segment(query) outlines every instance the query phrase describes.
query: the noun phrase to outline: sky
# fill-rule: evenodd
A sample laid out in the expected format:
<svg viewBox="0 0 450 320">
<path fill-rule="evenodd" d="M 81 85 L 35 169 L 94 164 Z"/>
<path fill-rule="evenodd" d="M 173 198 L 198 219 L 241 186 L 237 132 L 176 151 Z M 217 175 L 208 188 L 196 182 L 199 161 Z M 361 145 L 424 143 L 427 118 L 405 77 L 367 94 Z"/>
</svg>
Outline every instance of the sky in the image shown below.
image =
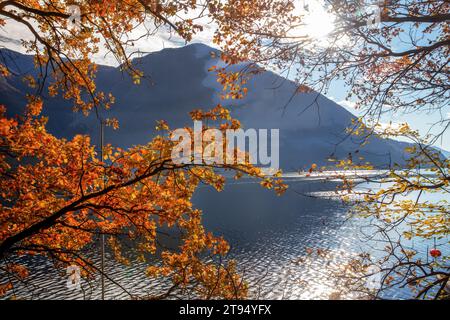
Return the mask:
<svg viewBox="0 0 450 320">
<path fill-rule="evenodd" d="M 401 123 L 407 122 L 411 128 L 416 129 L 422 134 L 428 133 L 430 126 L 441 119 L 450 119 L 450 105 L 442 113 L 417 112 L 411 114 L 395 113 L 386 114 L 382 116 L 381 121 L 383 126 L 396 126 Z M 304 33 L 309 34 L 313 34 L 319 40 L 332 30 L 332 22 L 333 18 L 328 15 L 320 4 L 315 0 L 298 0 L 298 5 L 296 10 L 302 10 L 304 3 L 309 3 L 310 7 L 310 16 L 306 19 L 307 25 L 304 29 L 297 31 L 299 35 Z M 138 50 L 144 54 L 172 47 L 180 47 L 186 45 L 185 41 L 180 37 L 172 33 L 166 28 L 162 28 L 154 35 L 136 41 L 130 52 Z M 5 27 L 0 27 L 0 46 L 4 46 L 10 49 L 24 53 L 20 40 L 29 40 L 34 39 L 32 35 L 23 25 L 13 21 L 8 21 Z M 354 108 L 355 102 L 346 100 L 347 92 L 345 85 L 341 82 L 334 82 L 327 93 L 327 97 L 339 104 L 357 116 L 362 115 L 362 112 Z M 215 27 L 211 22 L 206 20 L 205 17 L 196 22 L 204 25 L 204 30 L 196 34 L 192 43 L 203 43 L 215 47 L 212 41 Z M 100 52 L 93 57 L 94 62 L 113 66 L 117 66 L 117 62 L 111 54 L 106 54 L 106 49 L 101 49 Z M 446 150 L 450 150 L 450 132 L 446 132 L 434 145 Z M 130 35 L 130 39 L 145 32 L 144 26 L 141 26 Z"/>
</svg>

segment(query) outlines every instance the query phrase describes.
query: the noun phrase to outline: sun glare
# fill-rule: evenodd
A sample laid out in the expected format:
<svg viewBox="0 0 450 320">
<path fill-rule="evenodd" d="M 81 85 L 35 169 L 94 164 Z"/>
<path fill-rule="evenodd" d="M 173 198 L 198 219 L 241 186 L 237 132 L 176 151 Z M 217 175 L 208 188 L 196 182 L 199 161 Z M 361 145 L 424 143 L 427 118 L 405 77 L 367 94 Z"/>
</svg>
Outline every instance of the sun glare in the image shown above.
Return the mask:
<svg viewBox="0 0 450 320">
<path fill-rule="evenodd" d="M 297 15 L 302 17 L 301 25 L 292 30 L 290 36 L 307 37 L 317 40 L 326 40 L 327 36 L 334 30 L 334 16 L 327 11 L 323 1 L 319 0 L 297 0 L 295 3 L 295 8 L 294 13 Z"/>
</svg>

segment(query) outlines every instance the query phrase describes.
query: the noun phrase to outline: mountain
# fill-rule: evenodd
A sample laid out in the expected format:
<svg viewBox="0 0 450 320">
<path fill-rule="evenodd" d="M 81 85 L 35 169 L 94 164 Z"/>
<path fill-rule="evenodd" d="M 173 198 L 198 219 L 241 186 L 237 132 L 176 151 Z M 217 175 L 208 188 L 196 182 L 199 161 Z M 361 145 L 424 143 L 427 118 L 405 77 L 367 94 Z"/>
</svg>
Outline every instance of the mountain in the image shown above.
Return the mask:
<svg viewBox="0 0 450 320">
<path fill-rule="evenodd" d="M 436 150 L 437 151 L 444 157 L 442 158 L 449 159 L 450 159 L 450 151 L 448 151 L 438 147 L 434 147 Z"/>
<path fill-rule="evenodd" d="M 216 50 L 202 44 L 193 44 L 181 48 L 167 49 L 134 59 L 133 63 L 147 75 L 151 77 L 150 81 L 143 80 L 140 85 L 135 85 L 129 76 L 121 72 L 119 68 L 99 66 L 97 77 L 97 86 L 99 90 L 113 93 L 116 101 L 111 110 L 103 112 L 103 118 L 116 117 L 120 123 L 120 129 L 115 131 L 108 128 L 105 134 L 106 142 L 123 147 L 146 143 L 154 134 L 155 120 L 166 119 L 172 128 L 192 126 L 192 122 L 188 114 L 192 109 L 211 109 L 219 102 L 232 107 L 232 115 L 241 121 L 245 128 L 280 128 L 280 165 L 286 171 L 308 168 L 311 163 L 322 165 L 329 165 L 328 157 L 345 158 L 351 154 L 354 160 L 361 157 L 379 167 L 386 167 L 394 163 L 404 163 L 405 158 L 404 149 L 407 143 L 372 137 L 367 145 L 360 147 L 358 138 L 346 136 L 346 129 L 355 117 L 340 105 L 315 92 L 294 94 L 296 87 L 294 83 L 274 73 L 267 71 L 253 77 L 248 83 L 249 91 L 248 96 L 241 100 L 220 100 L 220 87 L 213 72 L 208 72 L 209 67 L 220 62 L 217 58 L 212 58 L 210 53 Z M 0 103 L 6 105 L 10 116 L 21 112 L 25 104 L 25 94 L 32 92 L 23 82 L 22 77 L 26 74 L 36 74 L 32 57 L 8 50 L 2 48 L 0 56 L 13 70 L 14 75 L 0 82 Z M 51 98 L 44 94 L 45 114 L 49 116 L 48 129 L 57 136 L 69 138 L 77 133 L 89 133 L 95 140 L 98 136 L 98 122 L 93 114 L 87 117 L 71 111 L 71 104 L 59 97 Z"/>
</svg>

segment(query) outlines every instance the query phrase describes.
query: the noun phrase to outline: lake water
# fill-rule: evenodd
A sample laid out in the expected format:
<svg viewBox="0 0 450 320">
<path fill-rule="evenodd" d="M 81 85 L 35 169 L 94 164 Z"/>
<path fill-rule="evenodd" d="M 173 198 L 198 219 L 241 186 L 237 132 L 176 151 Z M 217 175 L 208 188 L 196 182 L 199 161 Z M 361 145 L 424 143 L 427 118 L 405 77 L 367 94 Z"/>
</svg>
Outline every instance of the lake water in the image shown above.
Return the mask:
<svg viewBox="0 0 450 320">
<path fill-rule="evenodd" d="M 250 298 L 285 299 L 328 299 L 339 288 L 340 282 L 333 274 L 352 256 L 368 248 L 360 227 L 363 222 L 358 219 L 348 220 L 348 208 L 332 196 L 336 186 L 333 182 L 301 178 L 292 176 L 286 180 L 290 187 L 284 196 L 279 197 L 272 191 L 264 189 L 254 180 L 233 181 L 227 184 L 224 191 L 219 193 L 209 187 L 200 187 L 193 200 L 195 206 L 203 210 L 206 229 L 224 237 L 232 245 L 229 257 L 237 261 L 241 272 L 251 288 Z M 18 285 L 15 292 L 16 297 L 40 299 L 94 299 L 100 297 L 99 278 L 88 282 L 83 280 L 82 290 L 69 290 L 66 286 L 67 278 L 64 271 L 58 272 L 52 269 L 46 259 L 34 258 L 29 262 L 33 271 L 27 283 Z M 168 287 L 169 283 L 147 278 L 144 273 L 145 266 L 138 263 L 130 267 L 118 266 L 107 255 L 106 270 L 110 277 L 123 288 L 110 281 L 106 280 L 106 299 L 128 299 L 132 295 L 140 296 L 157 294 Z M 408 289 L 390 291 L 385 293 L 386 298 L 407 298 L 411 296 Z M 328 256 L 308 255 L 309 248 L 326 250 Z M 421 250 L 426 254 L 427 244 L 422 243 Z M 354 298 L 349 294 L 340 298 Z M 93 260 L 98 261 L 98 256 L 94 255 Z"/>
</svg>

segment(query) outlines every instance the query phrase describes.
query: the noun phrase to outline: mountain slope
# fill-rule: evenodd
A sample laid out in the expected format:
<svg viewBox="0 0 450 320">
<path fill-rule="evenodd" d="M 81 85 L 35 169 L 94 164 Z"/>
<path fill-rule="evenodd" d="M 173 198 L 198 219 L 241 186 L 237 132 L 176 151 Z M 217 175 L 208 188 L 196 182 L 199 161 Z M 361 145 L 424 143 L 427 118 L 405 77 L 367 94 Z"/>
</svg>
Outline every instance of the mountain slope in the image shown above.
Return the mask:
<svg viewBox="0 0 450 320">
<path fill-rule="evenodd" d="M 373 137 L 367 145 L 361 148 L 356 138 L 346 137 L 345 128 L 349 126 L 354 116 L 336 103 L 317 93 L 301 93 L 291 97 L 295 91 L 295 84 L 271 72 L 265 72 L 254 77 L 249 83 L 249 95 L 243 100 L 224 101 L 219 99 L 220 89 L 214 74 L 207 71 L 210 66 L 220 62 L 211 58 L 210 52 L 215 50 L 205 45 L 196 44 L 176 49 L 165 49 L 134 60 L 139 69 L 152 78 L 148 81 L 144 80 L 140 85 L 135 85 L 128 75 L 121 73 L 119 68 L 100 66 L 97 77 L 98 89 L 107 92 L 112 92 L 117 101 L 111 110 L 103 113 L 103 117 L 115 117 L 119 119 L 120 130 L 107 129 L 105 142 L 124 147 L 147 142 L 154 133 L 155 120 L 166 119 L 172 128 L 192 125 L 188 112 L 196 108 L 209 109 L 220 103 L 232 106 L 232 115 L 238 118 L 245 128 L 280 128 L 280 157 L 281 167 L 287 171 L 307 167 L 312 163 L 327 164 L 328 157 L 344 158 L 358 150 L 358 155 L 353 155 L 353 159 L 357 159 L 361 156 L 379 167 L 384 167 L 394 163 L 403 163 L 405 143 Z M 44 97 L 46 106 L 45 111 L 49 118 L 49 130 L 56 135 L 62 137 L 70 137 L 77 133 L 90 133 L 95 141 L 98 136 L 98 122 L 93 114 L 87 117 L 71 112 L 70 103 L 59 98 Z M 22 81 L 23 74 L 35 74 L 32 57 L 2 49 L 1 54 L 13 68 L 15 75 L 0 83 L 0 103 L 7 105 L 9 116 L 21 112 L 25 103 L 25 93 L 31 92 Z"/>
</svg>

